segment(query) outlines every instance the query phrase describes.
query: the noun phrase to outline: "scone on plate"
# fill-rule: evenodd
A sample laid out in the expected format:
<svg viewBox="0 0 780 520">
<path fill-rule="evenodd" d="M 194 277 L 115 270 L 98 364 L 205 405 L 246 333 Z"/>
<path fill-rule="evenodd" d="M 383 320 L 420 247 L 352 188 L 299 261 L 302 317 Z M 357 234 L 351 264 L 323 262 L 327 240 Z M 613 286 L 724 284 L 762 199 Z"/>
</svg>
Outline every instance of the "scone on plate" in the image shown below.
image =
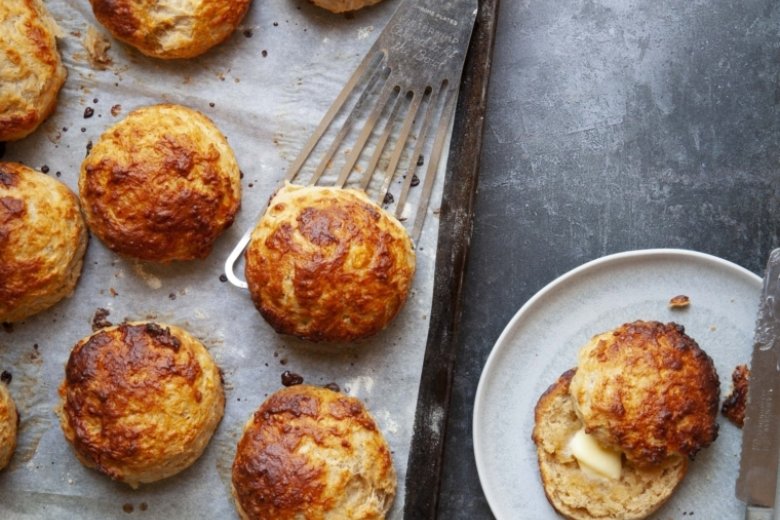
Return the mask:
<svg viewBox="0 0 780 520">
<path fill-rule="evenodd" d="M 185 469 L 199 458 L 223 416 L 225 400 L 221 375 L 209 353 L 201 343 L 181 328 L 152 322 L 132 322 L 102 329 L 78 342 L 72 351 L 66 366 L 66 374 L 59 390 L 61 401 L 58 411 L 63 432 L 79 460 L 86 466 L 134 487 L 169 477 Z"/>
<path fill-rule="evenodd" d="M 638 465 L 651 465 L 659 463 L 671 456 L 693 458 L 698 451 L 713 442 L 717 436 L 720 389 L 719 379 L 712 360 L 684 331 L 683 327 L 674 323 L 663 324 L 655 321 L 638 321 L 622 325 L 616 329 L 593 337 L 578 353 L 578 371 L 571 381 L 571 393 L 575 408 L 588 433 L 604 446 L 619 449 L 627 459 Z"/>
<path fill-rule="evenodd" d="M 88 236 L 77 197 L 60 181 L 18 163 L 0 162 L 0 322 L 17 322 L 46 309 L 72 293 L 80 276 Z"/>
<path fill-rule="evenodd" d="M 374 5 L 380 2 L 382 0 L 310 0 L 311 3 L 335 13 L 341 13 L 355 11 L 368 6 Z"/>
<path fill-rule="evenodd" d="M 365 519 L 383 519 L 390 508 L 395 495 L 396 477 L 389 448 L 375 422 L 358 399 L 328 389 L 305 385 L 299 385 L 281 389 L 269 397 L 248 421 L 238 445 L 232 469 L 232 490 L 238 512 L 242 520 L 292 520 L 304 518 L 327 520 Z"/>
<path fill-rule="evenodd" d="M 577 368 L 564 373 L 540 398 L 535 411 L 535 424 L 532 437 L 536 445 L 542 483 L 549 501 L 557 511 L 568 518 L 583 520 L 602 518 L 641 519 L 651 514 L 669 498 L 685 475 L 688 463 L 698 451 L 715 441 L 718 429 L 719 380 L 711 359 L 677 324 L 648 321 L 635 321 L 593 337 L 579 352 Z"/>
<path fill-rule="evenodd" d="M 541 478 L 546 496 L 555 509 L 564 517 L 575 520 L 586 520 L 619 518 L 623 520 L 637 520 L 645 518 L 665 503 L 685 476 L 689 461 L 683 457 L 671 457 L 662 463 L 649 468 L 640 468 L 628 461 L 621 461 L 619 453 L 593 448 L 593 464 L 597 466 L 602 459 L 607 461 L 601 471 L 618 470 L 617 476 L 610 477 L 580 461 L 574 455 L 572 447 L 573 440 L 584 431 L 569 393 L 569 387 L 575 368 L 563 374 L 540 398 L 535 409 L 535 420 L 533 439 L 536 445 Z M 587 460 L 587 440 L 583 449 L 585 456 L 576 451 L 583 460 Z"/>
<path fill-rule="evenodd" d="M 95 17 L 104 26 L 118 39 L 136 48 L 145 55 L 163 59 L 190 58 L 200 55 L 229 37 L 244 17 L 252 0 L 90 0 Z"/>
<path fill-rule="evenodd" d="M 263 316 L 277 332 L 313 341 L 343 342 L 368 337 L 382 330 L 397 314 L 407 298 L 415 269 L 415 255 L 411 239 L 402 224 L 358 190 L 312 186 L 306 187 L 288 184 L 275 194 L 253 232 L 247 249 L 245 274 L 253 301 Z"/>
<path fill-rule="evenodd" d="M 209 254 L 217 237 L 232 224 L 240 203 L 240 171 L 233 152 L 226 139 L 209 118 L 194 110 L 180 105 L 162 104 L 137 109 L 103 133 L 81 165 L 79 189 L 87 222 L 91 230 L 110 249 L 120 254 L 145 261 L 162 262 L 203 258 Z"/>
<path fill-rule="evenodd" d="M 0 381 L 0 470 L 6 467 L 10 461 L 16 447 L 19 418 L 15 404 L 5 384 Z"/>
<path fill-rule="evenodd" d="M 59 30 L 41 0 L 3 0 L 0 4 L 0 142 L 22 139 L 31 133 L 54 111 L 60 89 L 65 81 L 67 74 L 62 62 L 55 38 Z"/>
</svg>

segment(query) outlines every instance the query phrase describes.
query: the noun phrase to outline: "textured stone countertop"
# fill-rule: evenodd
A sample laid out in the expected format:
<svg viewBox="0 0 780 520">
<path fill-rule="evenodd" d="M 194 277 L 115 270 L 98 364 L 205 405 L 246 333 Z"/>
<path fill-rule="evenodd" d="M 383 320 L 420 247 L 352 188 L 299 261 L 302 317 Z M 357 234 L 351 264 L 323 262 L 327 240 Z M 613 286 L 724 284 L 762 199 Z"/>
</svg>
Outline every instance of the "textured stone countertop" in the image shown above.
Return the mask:
<svg viewBox="0 0 780 520">
<path fill-rule="evenodd" d="M 678 2 L 670 0 L 503 0 L 500 7 L 472 241 L 465 281 L 464 306 L 438 516 L 443 519 L 492 519 L 477 476 L 471 432 L 473 404 L 480 373 L 491 348 L 513 314 L 536 292 L 558 276 L 583 263 L 611 253 L 646 248 L 685 248 L 716 255 L 761 275 L 770 249 L 780 246 L 780 3 L 771 0 Z"/>
</svg>

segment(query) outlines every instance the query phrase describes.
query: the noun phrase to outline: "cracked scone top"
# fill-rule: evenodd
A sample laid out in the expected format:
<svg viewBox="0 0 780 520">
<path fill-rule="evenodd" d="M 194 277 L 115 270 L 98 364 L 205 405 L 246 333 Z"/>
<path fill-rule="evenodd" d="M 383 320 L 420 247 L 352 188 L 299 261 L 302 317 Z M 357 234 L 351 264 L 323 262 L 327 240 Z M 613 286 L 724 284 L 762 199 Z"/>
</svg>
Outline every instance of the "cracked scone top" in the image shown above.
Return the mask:
<svg viewBox="0 0 780 520">
<path fill-rule="evenodd" d="M 350 341 L 370 336 L 382 330 L 397 314 L 407 298 L 415 269 L 415 255 L 410 237 L 401 223 L 369 199 L 362 191 L 327 187 L 286 185 L 273 196 L 265 213 L 253 231 L 246 253 L 246 277 L 253 301 L 263 316 L 277 332 L 313 341 Z"/>
<path fill-rule="evenodd" d="M 621 451 L 627 459 L 640 466 L 651 466 L 674 456 L 693 458 L 697 452 L 715 440 L 718 431 L 717 418 L 720 388 L 719 379 L 711 359 L 684 331 L 683 327 L 674 323 L 664 324 L 653 321 L 635 321 L 593 337 L 579 352 L 577 372 L 571 380 L 570 391 L 576 411 L 587 431 L 603 446 Z"/>
<path fill-rule="evenodd" d="M 251 4 L 251 0 L 90 0 L 95 17 L 118 39 L 136 48 L 145 55 L 164 59 L 191 58 L 204 53 L 230 36 L 243 19 Z"/>
<path fill-rule="evenodd" d="M 244 520 L 297 520 L 302 518 L 325 520 L 383 520 L 393 503 L 397 483 L 389 446 L 362 402 L 357 399 L 329 389 L 307 385 L 299 385 L 282 389 L 271 395 L 251 417 L 238 444 L 232 468 L 232 491 L 239 515 Z"/>
<path fill-rule="evenodd" d="M 0 322 L 17 322 L 49 308 L 73 292 L 81 273 L 88 236 L 77 197 L 64 183 L 19 163 L 0 162 Z"/>
<path fill-rule="evenodd" d="M 62 62 L 55 38 L 58 28 L 41 0 L 3 0 L 0 4 L 0 142 L 22 139 L 31 133 L 54 111 L 60 89 L 65 81 L 67 74 Z"/>
<path fill-rule="evenodd" d="M 85 465 L 133 487 L 172 476 L 188 467 L 200 457 L 223 416 L 225 401 L 221 375 L 205 346 L 181 328 L 150 322 L 130 322 L 99 330 L 78 342 L 72 351 L 65 368 L 65 377 L 59 389 L 61 401 L 58 411 L 61 426 L 66 439 L 72 446 L 78 459 Z"/>
</svg>

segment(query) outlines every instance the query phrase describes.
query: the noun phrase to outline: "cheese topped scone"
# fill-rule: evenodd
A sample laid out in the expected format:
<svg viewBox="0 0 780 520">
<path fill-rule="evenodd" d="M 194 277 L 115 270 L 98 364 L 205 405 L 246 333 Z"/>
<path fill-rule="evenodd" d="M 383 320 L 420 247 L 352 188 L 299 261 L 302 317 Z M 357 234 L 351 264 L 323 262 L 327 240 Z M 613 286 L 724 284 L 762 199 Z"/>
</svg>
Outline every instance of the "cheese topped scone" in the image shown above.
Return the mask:
<svg viewBox="0 0 780 520">
<path fill-rule="evenodd" d="M 67 74 L 57 47 L 56 36 L 59 30 L 41 0 L 3 0 L 0 4 L 0 142 L 22 139 L 31 133 L 54 111 L 60 90 L 66 79 Z"/>
<path fill-rule="evenodd" d="M 253 301 L 263 316 L 277 332 L 313 341 L 350 341 L 370 336 L 385 328 L 400 310 L 407 297 L 415 270 L 415 255 L 411 239 L 402 224 L 358 190 L 310 186 L 286 185 L 275 194 L 253 232 L 246 253 L 246 277 Z"/>
</svg>

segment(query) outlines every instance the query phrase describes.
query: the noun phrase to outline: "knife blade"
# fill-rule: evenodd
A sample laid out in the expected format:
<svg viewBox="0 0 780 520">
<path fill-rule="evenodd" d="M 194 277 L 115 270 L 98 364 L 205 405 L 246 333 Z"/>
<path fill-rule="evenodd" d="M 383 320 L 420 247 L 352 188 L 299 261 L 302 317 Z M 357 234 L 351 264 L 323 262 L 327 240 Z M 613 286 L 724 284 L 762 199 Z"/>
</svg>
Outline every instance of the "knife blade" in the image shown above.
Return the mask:
<svg viewBox="0 0 780 520">
<path fill-rule="evenodd" d="M 780 455 L 780 248 L 772 251 L 769 256 L 755 330 L 752 360 L 748 386 L 748 398 L 745 415 L 739 475 L 736 484 L 736 496 L 747 504 L 746 520 L 772 519 L 775 505 L 776 488 L 778 476 L 778 459 Z"/>
</svg>

